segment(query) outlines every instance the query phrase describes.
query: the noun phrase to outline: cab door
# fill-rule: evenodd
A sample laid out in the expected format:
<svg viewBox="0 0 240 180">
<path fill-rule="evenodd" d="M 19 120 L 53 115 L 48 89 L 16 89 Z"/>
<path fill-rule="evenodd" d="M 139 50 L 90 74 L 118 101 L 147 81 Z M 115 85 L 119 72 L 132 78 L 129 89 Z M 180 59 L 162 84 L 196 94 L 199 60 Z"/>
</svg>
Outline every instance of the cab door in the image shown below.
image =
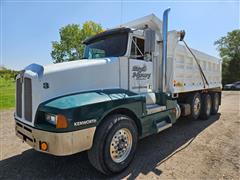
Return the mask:
<svg viewBox="0 0 240 180">
<path fill-rule="evenodd" d="M 144 54 L 144 40 L 143 38 L 133 37 L 132 39 L 130 56 L 129 61 L 129 90 L 134 92 L 137 93 L 141 93 L 152 92 L 153 84 L 153 64 L 151 58 L 146 54 Z"/>
</svg>

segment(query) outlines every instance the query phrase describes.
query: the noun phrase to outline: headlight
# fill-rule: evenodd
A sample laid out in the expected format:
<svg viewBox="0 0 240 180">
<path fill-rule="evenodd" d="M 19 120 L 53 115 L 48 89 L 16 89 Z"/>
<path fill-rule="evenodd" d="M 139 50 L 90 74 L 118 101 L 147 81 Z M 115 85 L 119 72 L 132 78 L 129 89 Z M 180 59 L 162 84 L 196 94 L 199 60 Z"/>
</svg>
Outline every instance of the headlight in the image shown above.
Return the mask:
<svg viewBox="0 0 240 180">
<path fill-rule="evenodd" d="M 45 117 L 46 121 L 50 123 L 51 124 L 56 126 L 56 128 L 67 128 L 68 126 L 68 122 L 67 118 L 63 115 L 60 114 L 56 115 L 51 114 L 47 113 L 46 112 Z"/>
<path fill-rule="evenodd" d="M 56 115 L 50 114 L 46 113 L 48 114 L 45 114 L 45 119 L 51 124 L 56 125 Z"/>
</svg>

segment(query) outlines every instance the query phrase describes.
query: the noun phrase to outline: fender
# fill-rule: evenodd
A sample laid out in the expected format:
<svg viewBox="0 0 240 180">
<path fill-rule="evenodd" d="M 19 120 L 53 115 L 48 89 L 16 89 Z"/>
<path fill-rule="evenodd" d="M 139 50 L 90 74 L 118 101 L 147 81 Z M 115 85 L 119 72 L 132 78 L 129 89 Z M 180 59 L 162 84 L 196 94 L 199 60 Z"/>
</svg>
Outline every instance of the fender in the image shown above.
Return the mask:
<svg viewBox="0 0 240 180">
<path fill-rule="evenodd" d="M 95 127 L 103 120 L 106 115 L 113 111 L 117 109 L 127 109 L 132 112 L 140 119 L 145 111 L 145 97 L 123 89 L 107 89 L 103 90 L 96 90 L 90 91 L 71 94 L 58 97 L 47 101 L 39 105 L 36 115 L 35 120 L 35 128 L 42 130 L 53 132 L 68 132 Z M 45 113 L 49 113 L 54 115 L 61 114 L 67 118 L 69 122 L 69 126 L 64 129 L 56 129 L 55 126 L 49 123 L 45 119 Z"/>
</svg>

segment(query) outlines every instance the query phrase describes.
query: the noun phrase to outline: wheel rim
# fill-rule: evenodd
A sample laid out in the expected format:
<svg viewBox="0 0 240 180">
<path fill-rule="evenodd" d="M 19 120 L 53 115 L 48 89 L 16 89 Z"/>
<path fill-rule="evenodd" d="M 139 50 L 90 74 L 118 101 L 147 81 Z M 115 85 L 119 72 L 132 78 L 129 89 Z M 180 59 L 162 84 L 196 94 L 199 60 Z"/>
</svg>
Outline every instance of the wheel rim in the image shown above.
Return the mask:
<svg viewBox="0 0 240 180">
<path fill-rule="evenodd" d="M 209 116 L 211 108 L 211 101 L 210 97 L 208 98 L 207 99 L 207 105 L 206 103 L 207 107 L 207 108 L 206 112 Z"/>
<path fill-rule="evenodd" d="M 131 151 L 132 145 L 132 136 L 131 132 L 127 129 L 125 128 L 121 128 L 123 129 L 119 129 L 114 135 L 111 142 L 110 149 L 110 153 L 111 157 L 114 162 L 119 163 L 125 160 L 128 156 Z"/>
<path fill-rule="evenodd" d="M 198 115 L 200 112 L 201 103 L 199 98 L 196 98 L 194 102 L 193 110 L 195 115 Z"/>
</svg>

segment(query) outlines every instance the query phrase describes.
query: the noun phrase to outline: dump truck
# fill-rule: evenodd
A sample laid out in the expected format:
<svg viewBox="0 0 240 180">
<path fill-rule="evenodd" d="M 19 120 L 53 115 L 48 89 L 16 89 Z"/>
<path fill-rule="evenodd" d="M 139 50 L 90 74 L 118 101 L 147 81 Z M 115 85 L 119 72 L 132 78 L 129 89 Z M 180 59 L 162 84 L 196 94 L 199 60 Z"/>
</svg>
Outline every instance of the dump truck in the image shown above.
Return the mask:
<svg viewBox="0 0 240 180">
<path fill-rule="evenodd" d="M 171 127 L 182 116 L 190 120 L 206 120 L 212 115 L 217 114 L 221 100 L 221 60 L 189 47 L 184 40 L 185 31 L 168 31 L 168 15 L 170 8 L 163 12 L 163 21 L 152 14 L 107 30 L 85 40 L 84 58 L 79 60 L 48 65 L 44 66 L 37 64 L 32 64 L 26 67 L 16 78 L 16 98 L 15 125 L 16 135 L 22 140 L 38 151 L 58 156 L 64 156 L 87 151 L 89 160 L 96 169 L 105 174 L 112 174 L 121 172 L 130 164 L 136 151 L 138 140 Z"/>
</svg>

